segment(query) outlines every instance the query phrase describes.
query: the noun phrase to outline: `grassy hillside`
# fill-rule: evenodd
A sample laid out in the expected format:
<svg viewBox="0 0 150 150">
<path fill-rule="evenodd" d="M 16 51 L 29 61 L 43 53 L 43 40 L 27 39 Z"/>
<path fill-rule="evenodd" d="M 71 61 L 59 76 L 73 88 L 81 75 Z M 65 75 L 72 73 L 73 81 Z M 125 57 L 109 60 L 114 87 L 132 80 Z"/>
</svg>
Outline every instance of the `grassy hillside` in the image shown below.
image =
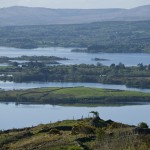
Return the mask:
<svg viewBox="0 0 150 150">
<path fill-rule="evenodd" d="M 106 104 L 114 104 L 138 102 L 150 102 L 150 93 L 144 93 L 127 91 L 115 90 L 108 90 L 96 88 L 95 88 L 75 87 L 77 88 L 44 88 L 25 90 L 5 91 L 1 91 L 0 94 L 0 101 L 7 102 L 21 102 L 40 103 L 59 104 Z"/>
<path fill-rule="evenodd" d="M 134 52 L 150 52 L 150 21 L 139 21 L 135 22 L 105 22 L 85 24 L 71 25 L 58 25 L 36 26 L 24 26 L 0 27 L 0 46 L 5 46 L 21 48 L 26 48 L 49 47 L 53 46 L 72 47 L 86 47 L 88 52 Z"/>
<path fill-rule="evenodd" d="M 30 128 L 18 129 L 14 129 L 0 132 L 0 146 L 1 150 L 34 150 L 32 149 L 41 150 L 126 150 L 137 150 L 135 149 L 142 150 L 148 150 L 150 146 L 150 134 L 138 134 L 133 131 L 134 127 L 120 123 L 114 122 L 110 120 L 105 121 L 99 118 L 93 117 L 95 118 L 91 118 L 76 120 L 65 120 L 61 122 L 60 121 L 55 123 L 45 125 L 41 124 L 35 127 Z M 93 126 L 91 123 L 94 119 L 97 120 L 97 125 Z"/>
</svg>

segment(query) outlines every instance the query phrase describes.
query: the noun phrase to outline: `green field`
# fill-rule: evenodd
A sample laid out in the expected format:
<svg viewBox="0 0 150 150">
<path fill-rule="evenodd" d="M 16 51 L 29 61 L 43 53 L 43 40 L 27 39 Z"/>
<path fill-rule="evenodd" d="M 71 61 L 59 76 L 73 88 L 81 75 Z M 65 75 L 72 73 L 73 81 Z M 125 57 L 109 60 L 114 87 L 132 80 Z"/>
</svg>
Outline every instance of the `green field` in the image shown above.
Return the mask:
<svg viewBox="0 0 150 150">
<path fill-rule="evenodd" d="M 113 103 L 117 104 L 122 103 L 129 103 L 136 102 L 134 103 L 143 102 L 150 102 L 150 93 L 134 92 L 130 91 L 112 90 L 102 89 L 96 88 L 76 87 L 74 88 L 44 88 L 25 90 L 3 91 L 0 92 L 0 100 L 3 102 L 18 102 L 37 103 L 57 104 L 75 104 L 73 105 L 80 104 L 105 104 L 105 103 L 109 104 Z"/>
</svg>

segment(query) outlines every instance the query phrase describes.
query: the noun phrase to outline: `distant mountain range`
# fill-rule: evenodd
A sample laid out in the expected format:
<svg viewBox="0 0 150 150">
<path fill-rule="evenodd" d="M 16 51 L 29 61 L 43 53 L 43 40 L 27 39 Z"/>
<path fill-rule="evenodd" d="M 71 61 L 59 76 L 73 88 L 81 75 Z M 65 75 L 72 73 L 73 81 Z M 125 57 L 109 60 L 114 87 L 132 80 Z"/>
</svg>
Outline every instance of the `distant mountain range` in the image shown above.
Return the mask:
<svg viewBox="0 0 150 150">
<path fill-rule="evenodd" d="M 0 26 L 21 25 L 39 25 L 60 24 L 74 24 L 89 23 L 93 22 L 112 21 L 137 21 L 150 20 L 150 5 L 144 5 L 146 6 L 142 6 L 130 9 L 79 9 L 54 9 L 42 8 L 34 7 L 36 8 L 30 7 L 23 7 L 17 6 L 6 8 L 1 8 L 0 11 Z"/>
</svg>

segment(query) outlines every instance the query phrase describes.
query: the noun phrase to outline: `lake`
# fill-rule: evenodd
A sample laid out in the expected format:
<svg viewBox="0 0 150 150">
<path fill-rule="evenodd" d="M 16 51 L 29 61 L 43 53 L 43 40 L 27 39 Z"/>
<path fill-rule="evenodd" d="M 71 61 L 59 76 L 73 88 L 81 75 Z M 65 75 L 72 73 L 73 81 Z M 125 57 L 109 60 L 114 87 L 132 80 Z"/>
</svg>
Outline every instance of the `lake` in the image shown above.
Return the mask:
<svg viewBox="0 0 150 150">
<path fill-rule="evenodd" d="M 150 64 L 150 53 L 110 53 L 83 53 L 71 52 L 71 49 L 73 48 L 64 48 L 58 47 L 54 48 L 46 48 L 28 49 L 20 49 L 14 48 L 0 47 L 0 56 L 15 57 L 24 55 L 31 56 L 35 55 L 39 56 L 43 55 L 44 56 L 52 56 L 65 57 L 69 59 L 70 60 L 60 61 L 59 62 L 66 65 L 73 64 L 83 64 L 81 63 L 88 64 L 97 64 L 97 62 L 99 62 L 105 65 L 110 65 L 113 63 L 118 64 L 121 62 L 127 66 L 134 66 L 140 63 L 142 63 L 145 65 Z M 95 58 L 106 59 L 108 60 L 102 61 L 96 61 L 92 60 Z"/>
<path fill-rule="evenodd" d="M 103 106 L 95 107 L 82 107 L 66 106 L 62 106 L 42 105 L 30 105 L 20 104 L 18 105 L 14 103 L 0 103 L 0 129 L 3 130 L 14 128 L 30 127 L 36 125 L 43 123 L 47 123 L 59 121 L 67 119 L 79 119 L 83 117 L 88 117 L 93 115 L 89 114 L 90 111 L 98 111 L 99 113 L 101 118 L 105 120 L 111 119 L 115 121 L 124 123 L 132 125 L 136 125 L 140 122 L 146 122 L 150 127 L 150 120 L 148 116 L 149 113 L 150 115 L 150 105 L 141 105 L 131 106 L 111 107 L 101 107 Z"/>
<path fill-rule="evenodd" d="M 41 105 L 29 105 L 25 104 L 5 103 L 0 103 L 0 129 L 6 129 L 28 127 L 28 126 L 37 125 L 41 123 L 46 123 L 53 122 L 66 119 L 79 119 L 83 116 L 84 117 L 88 117 L 90 111 L 97 111 L 100 113 L 100 117 L 106 120 L 110 119 L 124 123 L 136 125 L 142 121 L 146 122 L 150 127 L 150 120 L 147 114 L 150 114 L 150 105 L 142 105 L 115 107 L 111 106 L 107 107 L 79 107 L 69 106 L 67 107 L 63 106 Z M 106 59 L 108 60 L 104 61 L 98 61 L 105 65 L 109 65 L 113 63 L 117 64 L 121 62 L 128 66 L 134 66 L 140 63 L 146 64 L 150 64 L 150 54 L 140 53 L 131 54 L 115 53 L 116 54 L 108 53 L 89 54 L 85 53 L 72 53 L 71 50 L 73 48 L 42 48 L 26 50 L 27 49 L 20 49 L 12 48 L 0 47 L 0 56 L 16 57 L 24 55 L 31 56 L 35 55 L 39 56 L 43 55 L 44 56 L 52 56 L 65 57 L 71 60 L 60 61 L 60 63 L 67 65 L 72 64 L 97 64 L 97 61 L 92 60 L 95 58 Z M 47 82 L 49 83 L 43 82 L 20 83 L 8 82 L 4 82 L 0 81 L 0 88 L 5 90 L 22 89 L 26 89 L 44 87 L 74 87 L 78 86 L 93 87 L 109 89 L 115 89 L 136 91 L 145 92 L 150 92 L 150 89 L 146 89 L 128 88 L 123 85 L 114 85 L 95 83 L 69 83 Z M 0 64 L 1 66 L 5 66 L 8 64 Z"/>
<path fill-rule="evenodd" d="M 18 83 L 6 81 L 7 82 L 0 81 L 0 88 L 4 90 L 11 90 L 28 89 L 34 88 L 51 87 L 77 87 L 81 86 L 88 87 L 96 88 L 111 89 L 115 89 L 124 90 L 133 91 L 144 92 L 148 92 L 146 93 L 150 92 L 150 89 L 144 89 L 132 88 L 128 88 L 124 85 L 107 84 L 97 83 L 84 83 L 76 82 L 78 83 L 68 82 L 36 82 L 22 83 Z"/>
</svg>

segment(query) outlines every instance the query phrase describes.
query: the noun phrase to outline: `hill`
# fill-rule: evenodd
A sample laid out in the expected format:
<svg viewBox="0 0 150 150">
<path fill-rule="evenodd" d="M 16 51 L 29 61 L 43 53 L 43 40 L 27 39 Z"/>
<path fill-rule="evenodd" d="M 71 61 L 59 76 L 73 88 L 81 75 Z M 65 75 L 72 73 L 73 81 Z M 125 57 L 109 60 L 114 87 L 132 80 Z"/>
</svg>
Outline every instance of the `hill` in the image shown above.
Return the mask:
<svg viewBox="0 0 150 150">
<path fill-rule="evenodd" d="M 112 9 L 58 9 L 40 8 L 34 7 L 36 8 L 30 7 L 23 7 L 17 6 L 6 8 L 1 8 L 0 11 L 0 26 L 9 26 L 14 25 L 12 26 L 19 25 L 39 25 L 60 24 L 72 24 L 89 23 L 93 22 L 110 21 L 133 21 L 150 20 L 150 5 L 146 5 L 146 6 L 137 7 L 132 9 L 120 9 L 116 8 Z"/>
<path fill-rule="evenodd" d="M 146 52 L 150 52 L 150 20 L 148 21 L 130 21 L 126 22 L 122 21 L 108 22 L 101 22 L 85 24 L 65 25 L 53 25 L 31 26 L 18 26 L 0 27 L 0 46 L 12 47 L 21 48 L 25 48 L 50 47 L 76 47 L 74 48 L 81 47 L 88 48 L 86 52 L 116 52 L 120 53 L 125 52 L 123 53 Z"/>
<path fill-rule="evenodd" d="M 150 129 L 136 128 L 134 126 L 130 126 L 125 124 L 114 122 L 110 120 L 105 121 L 98 116 L 98 117 L 89 118 L 76 120 L 66 120 L 48 124 L 45 125 L 41 124 L 35 127 L 20 129 L 15 129 L 3 131 L 0 131 L 0 144 L 1 150 L 22 150 L 26 149 L 31 150 L 35 149 L 38 150 L 111 150 L 130 149 L 148 150 L 150 146 L 150 135 L 149 133 Z"/>
</svg>

